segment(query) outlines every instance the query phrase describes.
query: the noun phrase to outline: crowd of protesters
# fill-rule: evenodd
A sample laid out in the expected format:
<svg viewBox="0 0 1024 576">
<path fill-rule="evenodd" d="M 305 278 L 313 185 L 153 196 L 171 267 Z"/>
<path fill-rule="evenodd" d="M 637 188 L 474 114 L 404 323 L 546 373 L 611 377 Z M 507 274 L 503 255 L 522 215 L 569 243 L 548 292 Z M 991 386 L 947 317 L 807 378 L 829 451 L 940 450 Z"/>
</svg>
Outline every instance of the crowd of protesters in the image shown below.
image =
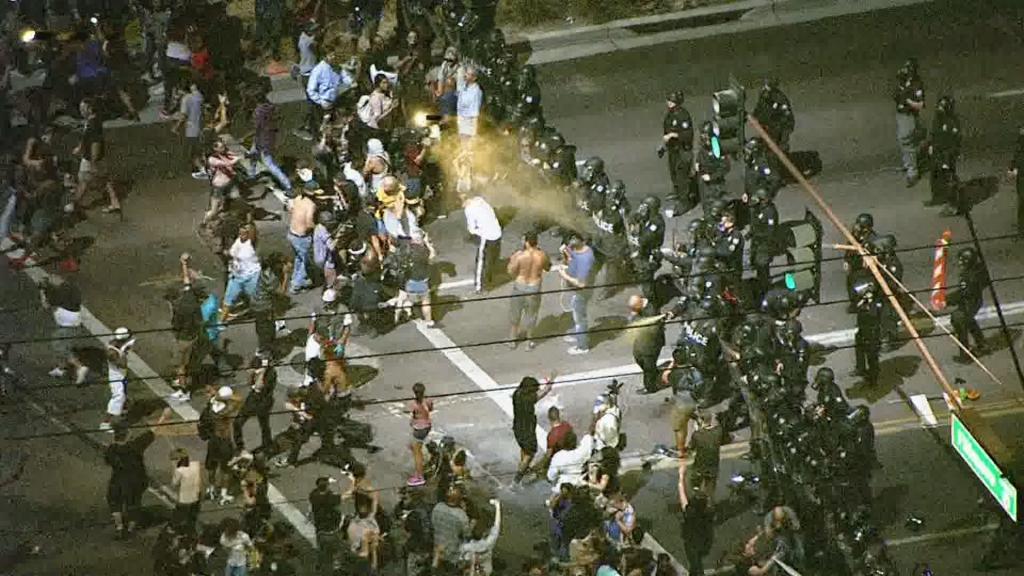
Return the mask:
<svg viewBox="0 0 1024 576">
<path fill-rule="evenodd" d="M 426 328 L 436 327 L 431 298 L 436 251 L 423 225 L 462 206 L 478 246 L 474 285 L 479 293 L 493 288 L 502 234 L 500 221 L 480 189 L 512 168 L 547 186 L 560 187 L 575 179 L 575 161 L 563 140 L 548 150 L 534 69 L 518 70 L 487 3 L 482 9 L 447 1 L 434 13 L 413 0 L 400 3 L 398 32 L 389 38 L 378 34 L 381 5 L 373 0 L 352 2 L 339 35 L 330 24 L 333 6 L 300 2 L 286 18 L 283 0 L 257 1 L 251 30 L 221 2 L 156 1 L 38 8 L 27 1 L 6 17 L 36 30 L 31 39 L 10 34 L 1 53 L 4 133 L 16 108 L 34 134 L 20 143 L 7 135 L 11 187 L 0 221 L 3 249 L 21 248 L 15 267 L 36 266 L 45 250 L 54 252 L 64 270 L 79 265 L 68 231 L 90 206 L 84 200 L 91 189 L 103 190 L 104 212 L 119 216 L 125 196 L 108 158 L 103 122 L 118 117 L 137 121 L 148 100 L 147 85 L 160 86 L 159 115 L 186 141 L 183 168 L 210 187 L 199 236 L 224 262 L 226 284 L 222 300 L 200 280 L 187 253 L 179 258 L 181 285 L 167 292 L 176 350 L 172 403 L 199 402 L 198 436 L 208 447 L 202 461 L 182 448 L 170 455 L 176 507 L 154 550 L 158 574 L 210 574 L 218 557 L 227 576 L 295 571 L 296 537 L 286 523 L 272 521 L 267 481 L 273 467 L 290 469 L 313 457 L 344 470 L 347 490 L 335 493 L 330 477 L 319 478 L 309 497 L 319 573 L 436 575 L 545 574 L 644 576 L 677 574 L 669 556 L 652 552 L 620 481 L 619 441 L 603 428 L 616 406 L 607 396 L 577 432 L 558 408 L 551 408 L 547 450 L 536 463 L 535 409 L 550 386 L 526 377 L 514 396 L 516 437 L 524 451 L 516 485 L 535 477 L 550 482 L 550 533 L 524 566 L 502 566 L 492 555 L 502 525 L 501 506 L 468 471 L 467 454 L 448 439 L 431 442 L 433 404 L 423 384 L 416 384 L 410 414 L 411 475 L 394 510 L 386 511 L 366 465 L 352 450 L 374 451 L 372 428 L 348 417 L 355 400 L 345 360 L 349 338 L 378 333 L 419 313 Z M 72 349 L 51 374 L 83 385 L 94 372 L 119 382 L 101 426 L 114 436 L 105 458 L 113 471 L 108 496 L 118 536 L 135 532 L 147 473 L 142 457 L 152 433 L 133 436 L 120 424 L 130 333 L 124 331 L 102 355 Z M 303 384 L 286 392 L 290 425 L 282 432 L 270 428 L 285 315 L 292 297 L 314 290 L 320 303 L 310 317 Z M 221 382 L 223 324 L 251 318 L 257 341 L 245 396 Z M 710 548 L 711 502 L 681 490 L 691 574 Z M 280 200 L 290 255 L 262 249 L 252 202 L 264 189 Z M 520 291 L 535 292 L 550 263 L 531 232 L 509 267 Z M 306 97 L 301 123 L 285 132 L 270 76 L 289 72 Z M 581 288 L 593 262 L 580 236 L 574 235 L 566 281 Z M 54 119 L 69 115 L 82 121 L 81 133 L 71 157 L 60 152 Z M 762 533 L 791 536 L 800 526 L 791 510 L 771 510 Z M 242 509 L 214 528 L 199 521 L 204 501 Z M 42 85 L 14 95 L 10 75 L 27 74 L 35 65 L 46 72 Z M 310 146 L 297 162 L 286 162 L 277 152 L 282 139 L 293 136 Z M 709 452 L 723 442 L 712 418 L 702 414 L 695 439 L 708 437 Z M 243 426 L 254 416 L 260 429 L 260 447 L 249 450 Z M 528 336 L 537 317 L 530 300 L 512 323 L 518 336 L 521 313 Z M 585 309 L 570 354 L 587 353 Z M 142 48 L 130 51 L 126 30 L 137 21 Z M 291 45 L 298 56 L 294 68 L 283 66 L 283 47 Z M 314 436 L 319 449 L 301 457 Z M 355 514 L 340 512 L 350 500 Z M 208 356 L 217 370 L 203 370 Z"/>
</svg>

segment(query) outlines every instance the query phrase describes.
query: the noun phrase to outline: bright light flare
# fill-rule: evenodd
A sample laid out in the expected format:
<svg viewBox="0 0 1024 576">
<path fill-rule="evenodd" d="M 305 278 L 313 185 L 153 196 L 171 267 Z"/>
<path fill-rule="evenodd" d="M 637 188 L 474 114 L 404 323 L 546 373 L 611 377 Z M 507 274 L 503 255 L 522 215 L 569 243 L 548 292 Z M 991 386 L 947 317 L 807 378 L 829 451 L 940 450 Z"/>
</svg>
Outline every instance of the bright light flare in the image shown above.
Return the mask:
<svg viewBox="0 0 1024 576">
<path fill-rule="evenodd" d="M 23 43 L 30 43 L 35 40 L 37 35 L 36 30 L 32 29 L 25 29 L 20 33 L 20 38 Z"/>
</svg>

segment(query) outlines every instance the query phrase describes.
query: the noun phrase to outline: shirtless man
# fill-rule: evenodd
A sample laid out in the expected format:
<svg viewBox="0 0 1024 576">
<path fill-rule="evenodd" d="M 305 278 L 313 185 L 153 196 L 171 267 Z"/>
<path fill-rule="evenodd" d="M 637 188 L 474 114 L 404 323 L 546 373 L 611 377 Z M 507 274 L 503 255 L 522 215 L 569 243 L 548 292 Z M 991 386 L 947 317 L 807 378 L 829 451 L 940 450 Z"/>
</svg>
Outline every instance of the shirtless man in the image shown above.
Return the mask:
<svg viewBox="0 0 1024 576">
<path fill-rule="evenodd" d="M 302 188 L 296 188 L 296 198 L 289 205 L 290 220 L 287 238 L 294 251 L 294 261 L 292 273 L 291 284 L 289 291 L 294 294 L 311 287 L 313 283 L 306 272 L 312 253 L 312 232 L 315 226 L 316 205 L 306 194 Z"/>
<path fill-rule="evenodd" d="M 550 257 L 538 246 L 538 236 L 536 232 L 528 232 L 524 237 L 523 248 L 511 255 L 507 268 L 508 274 L 515 278 L 513 285 L 513 296 L 510 300 L 509 316 L 511 341 L 508 345 L 510 349 L 516 349 L 520 335 L 520 324 L 524 325 L 527 341 L 527 350 L 533 350 L 536 344 L 532 339 L 532 332 L 536 324 L 541 301 L 540 293 L 543 273 L 551 269 Z"/>
</svg>

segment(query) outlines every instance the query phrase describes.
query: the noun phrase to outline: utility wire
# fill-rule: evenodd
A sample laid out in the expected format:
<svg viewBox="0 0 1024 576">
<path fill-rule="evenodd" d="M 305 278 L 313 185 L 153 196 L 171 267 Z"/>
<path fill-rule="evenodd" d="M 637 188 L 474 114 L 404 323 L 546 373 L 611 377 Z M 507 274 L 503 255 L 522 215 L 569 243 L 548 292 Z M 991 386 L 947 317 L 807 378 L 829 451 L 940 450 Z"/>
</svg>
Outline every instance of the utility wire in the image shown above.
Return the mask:
<svg viewBox="0 0 1024 576">
<path fill-rule="evenodd" d="M 384 358 L 416 354 L 456 350 L 526 342 L 531 340 L 538 341 L 564 337 L 567 334 L 550 334 L 529 338 L 525 337 L 467 343 L 441 347 L 428 347 L 357 355 L 325 360 L 325 362 L 348 362 L 358 360 Z M 33 389 L 78 388 L 109 385 L 110 379 L 95 379 L 83 385 L 67 382 L 44 386 L 33 387 Z M 581 333 L 588 335 L 597 335 L 646 328 L 646 326 L 635 326 L 628 325 L 603 328 L 591 328 Z M 664 322 L 665 326 L 705 320 L 728 318 L 729 314 L 712 314 L 708 315 L 668 320 Z M 155 380 L 170 380 L 178 377 L 177 372 L 173 374 L 144 377 L 134 376 L 127 378 L 128 382 Z M 809 308 L 847 303 L 848 299 L 836 299 L 804 305 L 801 310 Z M 237 368 L 218 374 L 223 378 L 232 377 L 239 373 L 254 372 L 263 367 L 253 368 Z M 991 282 L 1006 282 L 1024 279 L 1024 275 L 995 279 Z M 285 359 L 268 363 L 274 367 L 292 365 Z M 932 292 L 932 287 L 911 290 L 910 293 Z M 186 372 L 186 376 L 194 376 L 202 374 L 197 370 Z"/>
<path fill-rule="evenodd" d="M 80 435 L 81 434 L 109 434 L 109 432 L 93 429 L 78 429 L 73 430 L 38 434 L 1 437 L 0 441 L 22 441 Z M 514 390 L 519 385 L 508 385 L 486 390 L 467 390 L 427 395 L 434 400 L 476 395 L 481 395 Z M 553 386 L 557 387 L 591 381 L 616 379 L 640 375 L 643 372 L 634 370 L 597 377 L 581 377 L 556 381 Z M 413 396 L 388 399 L 373 399 L 354 402 L 354 410 L 377 405 L 409 402 Z M 149 429 L 165 426 L 180 426 L 190 424 L 197 424 L 200 420 L 182 420 L 157 424 L 136 424 L 124 426 L 123 429 Z M 856 343 L 841 346 L 827 347 L 828 353 L 855 348 Z M 921 339 L 947 337 L 945 333 L 922 334 Z M 671 370 L 681 370 L 697 367 L 692 364 L 675 365 Z M 287 410 L 270 411 L 270 415 L 293 414 Z M 1024 321 L 1016 323 L 1008 324 L 1007 328 L 1024 327 Z M 909 338 L 898 338 L 892 341 L 903 343 L 914 340 Z M 983 330 L 1001 330 L 1000 325 L 981 328 Z M 240 414 L 224 417 L 232 420 L 240 418 Z M 742 360 L 721 360 L 726 363 L 737 363 Z"/>
<path fill-rule="evenodd" d="M 621 288 L 646 284 L 642 281 L 625 281 L 590 285 L 582 289 L 572 287 L 538 291 L 535 295 L 557 294 L 605 289 Z M 431 308 L 459 307 L 472 303 L 482 303 L 524 297 L 519 294 L 506 294 L 448 301 L 439 300 L 431 303 Z M 57 336 L 28 339 L 1 341 L 0 345 L 16 345 L 51 341 L 70 340 L 94 337 L 99 338 L 108 338 L 114 336 L 113 332 L 86 336 Z M 174 331 L 169 327 L 132 329 L 133 335 L 149 334 Z M 239 319 L 215 324 L 220 327 L 238 326 L 255 323 L 253 319 Z M 816 264 L 816 260 L 782 264 L 772 264 L 770 268 L 784 268 Z M 894 251 L 900 253 L 934 249 L 934 245 L 923 245 L 898 249 Z M 1013 238 L 1017 238 L 1018 234 L 1007 234 L 979 239 L 983 243 Z M 300 315 L 275 317 L 274 320 L 286 321 L 290 320 L 309 319 L 308 313 Z M 376 307 L 356 309 L 349 309 L 349 313 L 375 313 L 382 309 Z M 711 275 L 707 273 L 691 273 L 675 277 L 680 280 Z M 844 260 L 845 255 L 820 259 L 821 263 Z M 34 312 L 38 309 L 25 308 L 19 310 L 7 309 L 5 313 Z M 966 240 L 951 243 L 946 246 L 954 246 L 974 243 Z M 743 267 L 741 271 L 754 271 L 753 267 Z"/>
</svg>

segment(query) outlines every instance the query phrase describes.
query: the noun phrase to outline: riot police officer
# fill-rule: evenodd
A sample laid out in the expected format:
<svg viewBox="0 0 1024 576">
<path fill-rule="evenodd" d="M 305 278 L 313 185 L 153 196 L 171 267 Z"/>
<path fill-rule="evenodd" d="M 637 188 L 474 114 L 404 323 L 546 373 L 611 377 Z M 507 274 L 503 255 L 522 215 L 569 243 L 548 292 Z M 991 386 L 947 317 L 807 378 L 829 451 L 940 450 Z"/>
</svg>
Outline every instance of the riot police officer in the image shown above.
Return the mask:
<svg viewBox="0 0 1024 576">
<path fill-rule="evenodd" d="M 532 65 L 525 65 L 520 71 L 518 78 L 516 107 L 519 115 L 523 118 L 527 118 L 535 116 L 539 114 L 541 107 L 541 93 L 539 85 L 536 78 L 536 68 Z"/>
<path fill-rule="evenodd" d="M 816 401 L 819 412 L 818 416 L 830 421 L 846 415 L 849 411 L 849 405 L 842 392 L 841 388 L 836 384 L 834 371 L 827 367 L 822 367 L 816 373 L 811 386 L 817 393 Z"/>
<path fill-rule="evenodd" d="M 601 210 L 604 202 L 604 198 L 610 186 L 609 178 L 606 174 L 604 160 L 594 155 L 586 160 L 580 172 L 581 188 L 576 205 L 587 214 L 591 215 Z"/>
<path fill-rule="evenodd" d="M 1024 171 L 1024 124 L 1018 128 L 1018 135 L 1014 154 L 1010 166 L 1009 175 L 1015 178 L 1017 197 L 1017 228 L 1019 236 L 1024 237 L 1024 174 L 1021 173 Z"/>
<path fill-rule="evenodd" d="M 780 147 L 784 151 L 789 151 L 789 138 L 795 126 L 795 120 L 788 97 L 779 87 L 779 78 L 771 77 L 765 79 L 756 105 L 753 114 L 754 118 L 763 126 L 768 134 Z"/>
<path fill-rule="evenodd" d="M 937 105 L 931 133 L 932 140 L 928 150 L 932 160 L 930 178 L 931 198 L 925 202 L 926 206 L 946 205 L 943 215 L 955 215 L 958 207 L 956 195 L 957 177 L 957 162 L 960 152 L 962 137 L 959 119 L 955 111 L 955 103 L 953 98 L 947 95 L 940 98 Z"/>
<path fill-rule="evenodd" d="M 744 176 L 744 190 L 747 195 L 751 195 L 755 190 L 763 188 L 769 191 L 773 199 L 781 186 L 781 171 L 778 160 L 759 137 L 753 137 L 746 142 L 744 148 L 745 169 Z"/>
<path fill-rule="evenodd" d="M 857 280 L 853 286 L 853 291 L 857 298 L 857 312 L 855 344 L 856 367 L 852 375 L 865 377 L 867 385 L 872 387 L 877 384 L 880 371 L 879 366 L 883 304 L 879 296 L 879 287 L 868 271 L 861 271 Z"/>
<path fill-rule="evenodd" d="M 709 121 L 702 124 L 700 130 L 701 145 L 699 150 L 695 169 L 702 187 L 701 194 L 701 200 L 705 209 L 705 216 L 708 216 L 707 211 L 708 203 L 714 200 L 724 198 L 726 194 L 725 179 L 731 168 L 731 164 L 727 155 L 717 156 L 713 153 L 711 141 L 713 134 L 713 124 Z"/>
<path fill-rule="evenodd" d="M 897 240 L 893 235 L 884 235 L 878 237 L 869 248 L 876 257 L 879 266 L 887 271 L 898 281 L 902 283 L 904 271 L 903 265 L 896 252 Z M 898 315 L 892 305 L 886 299 L 885 312 L 883 318 L 883 341 L 889 343 L 891 348 L 897 346 L 898 328 Z M 902 290 L 898 290 L 893 293 L 902 304 L 906 301 L 907 296 Z"/>
<path fill-rule="evenodd" d="M 777 252 L 777 244 L 779 217 L 778 211 L 773 202 L 769 191 L 763 188 L 759 188 L 748 198 L 751 215 L 749 236 L 750 246 L 750 258 L 751 266 L 755 269 L 761 293 L 767 291 L 771 286 L 770 271 L 770 266 Z"/>
<path fill-rule="evenodd" d="M 778 355 L 776 361 L 782 366 L 781 374 L 785 379 L 787 385 L 802 396 L 803 392 L 807 385 L 807 373 L 810 363 L 810 345 L 802 336 L 803 326 L 796 318 L 788 320 L 776 329 Z"/>
<path fill-rule="evenodd" d="M 730 209 L 723 214 L 717 229 L 718 233 L 715 245 L 716 256 L 726 268 L 732 284 L 737 284 L 742 276 L 743 265 L 744 243 L 743 235 L 736 226 L 736 216 Z"/>
<path fill-rule="evenodd" d="M 660 200 L 655 196 L 649 196 L 638 206 L 631 218 L 627 232 L 630 249 L 630 261 L 638 281 L 642 284 L 644 291 L 644 296 L 650 299 L 654 299 L 655 276 L 661 264 L 662 258 L 661 248 L 664 242 L 665 228 L 665 223 L 660 211 Z"/>
<path fill-rule="evenodd" d="M 858 272 L 865 269 L 861 255 L 854 251 L 847 251 L 844 255 L 843 268 L 847 275 L 847 289 L 849 300 L 848 313 L 856 313 L 857 297 L 853 290 L 853 284 Z M 852 236 L 863 246 L 870 246 L 878 239 L 874 229 L 874 223 L 873 216 L 867 212 L 858 215 L 851 230 Z"/>
<path fill-rule="evenodd" d="M 897 132 L 901 153 L 901 157 L 908 188 L 916 185 L 920 178 L 918 170 L 918 149 L 922 136 L 919 116 L 925 105 L 924 87 L 919 74 L 917 58 L 909 58 L 899 71 L 897 87 L 894 97 L 897 115 Z"/>
<path fill-rule="evenodd" d="M 974 249 L 968 247 L 960 250 L 957 256 L 959 275 L 956 289 L 950 293 L 948 300 L 950 305 L 957 306 L 951 317 L 951 324 L 958 339 L 964 346 L 968 347 L 976 357 L 984 353 L 986 345 L 985 337 L 977 322 L 975 316 L 983 303 L 983 290 L 989 283 L 988 273 L 983 263 Z M 960 349 L 955 360 L 962 362 L 969 362 L 970 358 Z M 974 346 L 970 345 L 969 336 L 974 338 Z"/>
<path fill-rule="evenodd" d="M 594 236 L 594 247 L 601 260 L 601 265 L 605 269 L 604 282 L 607 286 L 603 296 L 607 298 L 618 292 L 620 285 L 628 280 L 629 272 L 627 265 L 629 253 L 629 248 L 626 239 L 627 222 L 630 216 L 630 207 L 626 194 L 626 185 L 620 180 L 615 180 L 610 186 L 601 209 L 592 216 L 597 230 Z"/>
<path fill-rule="evenodd" d="M 663 120 L 663 132 L 662 143 L 658 150 L 659 158 L 668 153 L 668 168 L 673 190 L 665 214 L 670 218 L 678 214 L 684 214 L 697 204 L 697 194 L 693 168 L 694 164 L 693 149 L 694 132 L 692 118 L 688 110 L 683 105 L 685 98 L 681 90 L 669 94 L 666 99 L 667 112 Z"/>
</svg>

